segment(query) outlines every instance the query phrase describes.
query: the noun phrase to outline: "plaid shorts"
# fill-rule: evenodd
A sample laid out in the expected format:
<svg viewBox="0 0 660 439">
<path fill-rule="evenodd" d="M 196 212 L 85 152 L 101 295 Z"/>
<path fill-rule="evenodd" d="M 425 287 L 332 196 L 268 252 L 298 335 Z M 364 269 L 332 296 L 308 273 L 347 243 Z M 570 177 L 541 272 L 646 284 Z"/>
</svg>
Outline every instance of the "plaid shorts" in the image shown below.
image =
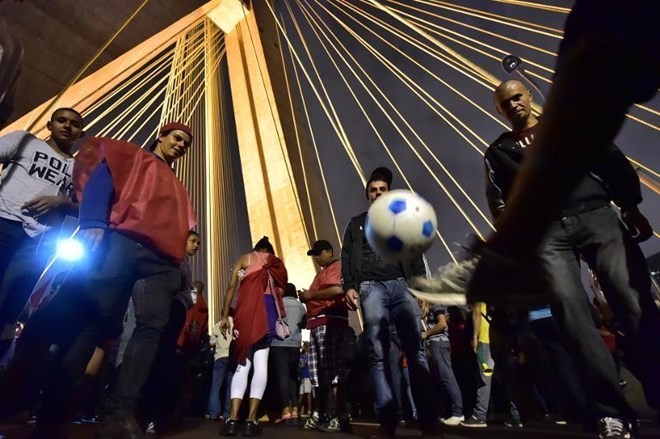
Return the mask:
<svg viewBox="0 0 660 439">
<path fill-rule="evenodd" d="M 315 328 L 311 329 L 311 339 L 309 355 L 309 364 L 310 379 L 313 387 L 317 387 L 321 384 L 330 385 L 337 382 L 343 369 L 342 350 L 343 337 L 345 329 L 343 326 L 331 325 L 322 325 Z"/>
</svg>

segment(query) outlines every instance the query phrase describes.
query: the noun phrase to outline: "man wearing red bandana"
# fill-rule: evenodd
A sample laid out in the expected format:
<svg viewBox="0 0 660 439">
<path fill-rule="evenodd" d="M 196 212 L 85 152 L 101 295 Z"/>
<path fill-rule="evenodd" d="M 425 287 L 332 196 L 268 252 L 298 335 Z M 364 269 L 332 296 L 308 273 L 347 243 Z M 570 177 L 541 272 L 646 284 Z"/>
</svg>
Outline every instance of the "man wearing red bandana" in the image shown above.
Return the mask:
<svg viewBox="0 0 660 439">
<path fill-rule="evenodd" d="M 60 348 L 60 361 L 44 389 L 42 406 L 38 414 L 35 436 L 39 438 L 57 438 L 65 435 L 65 427 L 75 389 L 96 346 L 106 340 L 116 337 L 121 332 L 122 322 L 135 281 L 144 279 L 145 290 L 142 316 L 127 346 L 116 387 L 96 439 L 129 439 L 142 438 L 143 434 L 134 419 L 134 413 L 141 389 L 147 379 L 164 328 L 168 322 L 171 299 L 178 291 L 181 281 L 178 265 L 184 259 L 188 232 L 196 224 L 187 191 L 175 176 L 170 166 L 187 152 L 192 142 L 192 132 L 186 125 L 171 122 L 163 127 L 149 151 L 132 144 L 107 138 L 90 138 L 76 157 L 73 179 L 76 195 L 81 202 L 79 238 L 86 244 L 88 266 L 73 273 L 53 300 L 35 313 L 25 330 L 30 340 L 39 339 L 39 343 L 58 344 Z"/>
</svg>

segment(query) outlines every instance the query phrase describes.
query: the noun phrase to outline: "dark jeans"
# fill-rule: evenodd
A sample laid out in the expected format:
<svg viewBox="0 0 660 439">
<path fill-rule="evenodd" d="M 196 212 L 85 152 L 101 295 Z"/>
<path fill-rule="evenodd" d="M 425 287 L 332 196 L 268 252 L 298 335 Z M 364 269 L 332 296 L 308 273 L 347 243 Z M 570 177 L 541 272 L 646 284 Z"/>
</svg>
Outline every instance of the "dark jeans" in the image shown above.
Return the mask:
<svg viewBox="0 0 660 439">
<path fill-rule="evenodd" d="M 212 419 L 221 417 L 228 418 L 230 414 L 230 397 L 231 381 L 233 374 L 230 367 L 228 357 L 224 357 L 214 361 L 212 380 L 208 401 L 208 413 Z M 227 387 L 223 396 L 220 393 L 223 386 Z"/>
<path fill-rule="evenodd" d="M 169 316 L 169 320 L 161 336 L 158 349 L 141 395 L 141 416 L 146 421 L 154 421 L 161 432 L 167 431 L 174 420 L 173 416 L 184 377 L 185 369 L 177 357 L 177 339 L 185 324 L 187 308 L 180 300 L 176 299 L 172 300 Z M 140 291 L 133 290 L 132 296 L 135 306 L 136 323 L 144 319 L 140 315 L 148 310 L 149 296 L 146 295 L 148 285 L 146 281 Z M 119 370 L 121 376 L 122 363 Z"/>
<path fill-rule="evenodd" d="M 60 360 L 43 392 L 43 404 L 38 417 L 39 423 L 60 422 L 66 419 L 77 384 L 84 374 L 85 368 L 95 349 L 102 341 L 117 337 L 121 330 L 121 324 L 134 283 L 139 279 L 145 279 L 145 305 L 138 318 L 137 325 L 125 352 L 116 388 L 109 403 L 108 415 L 110 419 L 132 416 L 142 388 L 147 378 L 157 351 L 162 333 L 168 321 L 171 299 L 180 287 L 180 273 L 177 267 L 167 262 L 153 251 L 118 233 L 108 232 L 97 258 L 71 275 L 54 298 L 35 313 L 26 326 L 23 334 L 27 342 L 60 345 Z"/>
<path fill-rule="evenodd" d="M 270 353 L 270 357 L 277 375 L 276 376 L 279 399 L 280 410 L 285 407 L 296 406 L 298 398 L 297 380 L 298 364 L 300 349 L 295 347 L 271 346 Z"/>
<path fill-rule="evenodd" d="M 408 291 L 406 282 L 402 279 L 386 281 L 365 281 L 360 284 L 360 298 L 365 326 L 364 331 L 365 343 L 370 359 L 371 374 L 374 382 L 376 411 L 381 425 L 389 427 L 396 425 L 397 408 L 392 389 L 392 384 L 386 372 L 390 346 L 390 317 L 394 323 L 409 364 L 412 391 L 421 426 L 432 424 L 437 416 L 437 395 L 435 394 L 421 337 L 421 310 L 416 300 Z"/>
<path fill-rule="evenodd" d="M 586 391 L 592 400 L 597 416 L 634 417 L 633 410 L 626 401 L 618 383 L 618 376 L 615 365 L 596 328 L 591 316 L 591 307 L 581 281 L 580 270 L 580 256 L 592 268 L 617 319 L 621 324 L 626 335 L 627 342 L 624 348 L 630 369 L 642 383 L 648 404 L 660 408 L 660 377 L 657 373 L 657 366 L 660 362 L 660 350 L 648 348 L 657 342 L 659 322 L 658 310 L 652 299 L 650 277 L 643 254 L 613 210 L 607 206 L 553 222 L 547 234 L 540 255 L 546 276 L 557 298 L 557 304 L 551 309 L 583 378 Z"/>
<path fill-rule="evenodd" d="M 431 356 L 432 364 L 435 365 L 440 383 L 442 388 L 446 393 L 449 399 L 451 407 L 451 416 L 463 416 L 463 407 L 462 394 L 452 368 L 450 346 L 450 340 L 445 334 L 428 341 L 428 346 Z"/>
<path fill-rule="evenodd" d="M 30 238 L 24 231 L 21 223 L 0 218 L 0 333 L 5 324 L 14 324 L 22 311 L 35 285 L 53 252 L 53 241 L 50 236 Z"/>
</svg>

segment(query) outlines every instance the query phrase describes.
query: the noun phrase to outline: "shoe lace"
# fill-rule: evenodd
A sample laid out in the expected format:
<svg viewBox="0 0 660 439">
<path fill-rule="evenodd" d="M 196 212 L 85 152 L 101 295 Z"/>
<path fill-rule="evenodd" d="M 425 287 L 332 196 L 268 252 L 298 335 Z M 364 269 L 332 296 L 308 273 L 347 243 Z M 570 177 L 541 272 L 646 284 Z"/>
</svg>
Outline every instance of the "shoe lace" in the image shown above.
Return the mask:
<svg viewBox="0 0 660 439">
<path fill-rule="evenodd" d="M 624 431 L 624 424 L 620 419 L 616 418 L 608 417 L 604 417 L 606 418 L 601 419 L 601 425 L 607 437 L 618 437 L 623 435 Z"/>
<path fill-rule="evenodd" d="M 432 277 L 428 278 L 420 276 L 416 277 L 411 280 L 411 286 L 415 287 L 419 287 L 423 289 L 453 291 L 464 293 L 479 259 L 478 255 L 456 262 L 452 262 L 440 267 Z"/>
</svg>

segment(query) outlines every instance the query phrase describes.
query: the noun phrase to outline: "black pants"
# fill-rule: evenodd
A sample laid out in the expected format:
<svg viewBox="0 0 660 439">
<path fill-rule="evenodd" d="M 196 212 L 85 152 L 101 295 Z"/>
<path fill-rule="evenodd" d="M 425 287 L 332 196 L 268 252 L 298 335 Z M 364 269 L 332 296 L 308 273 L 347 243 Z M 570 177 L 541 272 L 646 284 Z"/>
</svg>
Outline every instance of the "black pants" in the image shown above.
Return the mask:
<svg viewBox="0 0 660 439">
<path fill-rule="evenodd" d="M 604 207 L 576 215 L 566 217 L 551 224 L 540 254 L 546 277 L 557 297 L 557 305 L 552 307 L 552 313 L 575 361 L 587 393 L 591 399 L 598 416 L 634 417 L 634 413 L 624 397 L 619 385 L 616 367 L 594 324 L 591 314 L 591 307 L 581 281 L 580 266 L 580 257 L 585 260 L 595 273 L 617 320 L 621 324 L 626 337 L 624 348 L 629 368 L 642 383 L 647 401 L 653 407 L 660 407 L 660 377 L 657 372 L 657 366 L 660 362 L 660 351 L 655 347 L 660 328 L 660 316 L 652 298 L 650 275 L 642 252 L 611 207 Z"/>
<path fill-rule="evenodd" d="M 43 404 L 38 415 L 38 423 L 57 423 L 65 420 L 70 408 L 68 403 L 72 400 L 78 383 L 83 376 L 86 366 L 96 347 L 103 341 L 118 336 L 134 283 L 140 279 L 145 279 L 145 305 L 126 349 L 116 388 L 111 398 L 106 416 L 110 419 L 132 416 L 142 388 L 147 378 L 157 351 L 162 333 L 168 322 L 171 300 L 180 287 L 180 273 L 177 267 L 167 262 L 152 250 L 118 233 L 109 232 L 97 259 L 91 262 L 92 267 L 83 268 L 72 274 L 52 301 L 36 312 L 25 327 L 24 334 L 27 339 L 60 345 L 61 359 L 43 391 Z"/>
<path fill-rule="evenodd" d="M 44 268 L 53 249 L 50 237 L 42 237 L 30 238 L 24 231 L 21 223 L 0 218 L 0 332 L 5 324 L 11 324 L 15 323 L 27 300 Z"/>
<path fill-rule="evenodd" d="M 297 387 L 297 374 L 300 349 L 296 347 L 271 346 L 270 352 L 276 376 L 280 410 L 285 407 L 297 405 L 298 396 Z"/>
<path fill-rule="evenodd" d="M 167 431 L 173 420 L 174 409 L 176 405 L 180 387 L 184 379 L 185 367 L 182 366 L 182 361 L 177 356 L 177 339 L 184 326 L 186 317 L 186 307 L 179 299 L 173 299 L 171 307 L 169 321 L 160 340 L 159 348 L 152 366 L 150 374 L 145 385 L 141 400 L 141 410 L 144 421 L 155 421 L 160 432 Z M 136 315 L 140 315 L 141 309 L 136 307 Z M 145 302 L 136 300 L 142 306 Z"/>
</svg>

